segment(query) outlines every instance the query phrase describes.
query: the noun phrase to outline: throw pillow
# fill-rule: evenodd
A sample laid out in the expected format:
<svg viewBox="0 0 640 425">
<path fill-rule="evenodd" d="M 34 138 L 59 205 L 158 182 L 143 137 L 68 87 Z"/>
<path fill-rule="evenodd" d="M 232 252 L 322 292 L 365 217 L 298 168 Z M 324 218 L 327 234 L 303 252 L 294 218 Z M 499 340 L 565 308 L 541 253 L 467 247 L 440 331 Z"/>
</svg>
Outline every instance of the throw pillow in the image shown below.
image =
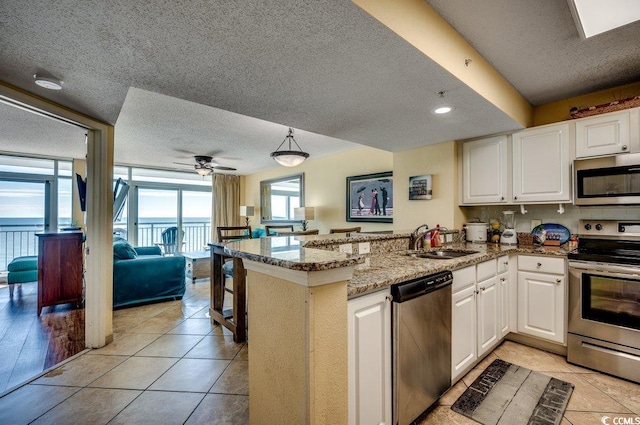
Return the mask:
<svg viewBox="0 0 640 425">
<path fill-rule="evenodd" d="M 131 245 L 125 240 L 119 240 L 114 242 L 113 246 L 114 254 L 114 258 L 119 259 L 133 259 L 137 258 L 137 254 Z"/>
</svg>

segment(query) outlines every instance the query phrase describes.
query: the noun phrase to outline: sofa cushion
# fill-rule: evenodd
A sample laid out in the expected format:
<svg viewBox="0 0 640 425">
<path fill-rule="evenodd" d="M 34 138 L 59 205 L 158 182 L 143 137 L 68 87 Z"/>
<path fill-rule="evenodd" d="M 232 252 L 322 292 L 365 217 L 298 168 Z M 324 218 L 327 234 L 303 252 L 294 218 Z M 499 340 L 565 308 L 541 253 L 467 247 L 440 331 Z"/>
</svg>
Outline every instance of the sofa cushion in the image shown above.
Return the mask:
<svg viewBox="0 0 640 425">
<path fill-rule="evenodd" d="M 129 243 L 125 240 L 116 240 L 113 245 L 114 258 L 119 259 L 134 259 L 137 257 L 137 253 Z"/>
</svg>

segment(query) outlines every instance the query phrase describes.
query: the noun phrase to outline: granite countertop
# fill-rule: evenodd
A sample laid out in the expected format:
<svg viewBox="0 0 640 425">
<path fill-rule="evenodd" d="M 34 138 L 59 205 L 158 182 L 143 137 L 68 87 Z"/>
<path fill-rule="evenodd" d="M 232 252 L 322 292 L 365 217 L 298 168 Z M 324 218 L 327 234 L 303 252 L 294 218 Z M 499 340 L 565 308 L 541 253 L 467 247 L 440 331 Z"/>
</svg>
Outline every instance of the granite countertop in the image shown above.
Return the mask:
<svg viewBox="0 0 640 425">
<path fill-rule="evenodd" d="M 512 253 L 559 256 L 565 258 L 570 250 L 565 247 L 557 247 L 526 245 L 513 246 L 492 244 L 470 243 L 461 243 L 447 246 L 442 248 L 434 248 L 425 250 L 445 249 L 477 251 L 477 253 L 453 259 L 427 259 L 409 256 L 413 251 L 398 252 L 381 255 L 370 255 L 363 264 L 356 266 L 353 276 L 349 283 L 348 294 L 350 298 L 383 289 L 391 285 L 445 270 L 454 270 Z"/>
<path fill-rule="evenodd" d="M 290 236 L 282 236 L 280 237 L 268 237 L 257 239 L 250 239 L 222 244 L 209 244 L 216 246 L 224 246 L 225 254 L 232 256 L 298 271 L 318 271 L 351 266 L 365 262 L 363 256 L 315 248 L 307 248 L 302 246 L 303 242 L 300 237 Z"/>
<path fill-rule="evenodd" d="M 379 240 L 408 237 L 407 232 L 395 232 L 391 234 L 367 234 L 303 236 L 287 236 L 252 239 L 213 245 L 224 246 L 225 254 L 232 256 L 299 271 L 318 271 L 351 266 L 355 266 L 354 274 L 348 285 L 348 294 L 350 298 L 384 289 L 390 285 L 421 277 L 444 270 L 454 270 L 512 253 L 560 256 L 565 258 L 570 250 L 567 246 L 555 247 L 528 245 L 513 246 L 481 243 L 468 243 L 450 244 L 438 249 L 446 249 L 476 251 L 476 253 L 453 259 L 428 259 L 409 256 L 417 251 L 404 250 L 366 255 L 349 254 L 332 250 L 313 248 L 324 243 L 341 243 Z"/>
</svg>

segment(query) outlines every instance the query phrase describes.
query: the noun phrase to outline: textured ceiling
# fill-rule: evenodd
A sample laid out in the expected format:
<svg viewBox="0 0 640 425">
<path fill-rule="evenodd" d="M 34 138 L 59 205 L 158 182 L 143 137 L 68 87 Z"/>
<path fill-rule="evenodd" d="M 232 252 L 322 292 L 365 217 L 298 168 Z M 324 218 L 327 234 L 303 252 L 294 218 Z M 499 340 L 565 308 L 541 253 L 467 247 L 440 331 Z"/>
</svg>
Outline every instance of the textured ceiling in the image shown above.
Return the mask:
<svg viewBox="0 0 640 425">
<path fill-rule="evenodd" d="M 315 157 L 354 148 L 354 142 L 395 152 L 446 140 L 467 138 L 520 128 L 516 122 L 348 0 L 200 1 L 133 2 L 126 0 L 62 0 L 54 2 L 23 0 L 0 2 L 0 79 L 106 122 L 116 123 L 116 162 L 169 168 L 193 154 L 215 153 L 221 165 L 235 166 L 240 174 L 248 174 L 273 165 L 267 154 L 282 141 L 289 125 L 296 130 L 296 140 Z M 581 41 L 565 1 L 514 2 L 506 0 L 484 0 L 481 7 L 469 7 L 467 1 L 428 1 L 534 105 L 640 79 L 637 23 L 612 33 Z M 61 92 L 49 92 L 34 85 L 32 75 L 43 71 L 65 80 Z M 450 116 L 438 117 L 429 112 L 441 102 L 435 92 L 446 90 L 446 100 L 457 108 Z"/>
<path fill-rule="evenodd" d="M 426 0 L 429 4 L 520 92 L 533 106 L 634 82 L 640 81 L 640 20 L 620 28 L 586 39 L 580 37 L 566 0 L 537 0 L 533 1 L 487 0 L 481 2 L 481 7 L 469 7 L 469 2 L 464 0 Z M 640 93 L 612 93 L 619 98 L 629 97 Z"/>
</svg>

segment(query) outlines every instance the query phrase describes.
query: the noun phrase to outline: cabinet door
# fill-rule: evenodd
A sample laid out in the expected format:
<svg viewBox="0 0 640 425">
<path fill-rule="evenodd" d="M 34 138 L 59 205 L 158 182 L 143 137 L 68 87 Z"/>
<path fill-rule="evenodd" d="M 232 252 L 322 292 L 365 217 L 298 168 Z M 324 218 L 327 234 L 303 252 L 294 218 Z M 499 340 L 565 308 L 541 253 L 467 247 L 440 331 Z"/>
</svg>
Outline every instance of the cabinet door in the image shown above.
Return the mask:
<svg viewBox="0 0 640 425">
<path fill-rule="evenodd" d="M 586 118 L 576 121 L 576 154 L 577 158 L 612 154 L 625 153 L 629 151 L 630 137 L 630 113 L 627 111 L 601 115 L 590 118 Z"/>
<path fill-rule="evenodd" d="M 528 130 L 513 134 L 513 199 L 515 203 L 526 202 L 571 201 L 571 162 L 569 140 L 569 124 L 561 124 Z"/>
<path fill-rule="evenodd" d="M 510 293 L 511 289 L 509 283 L 509 275 L 507 271 L 498 276 L 498 280 L 499 288 L 498 292 L 499 296 L 499 338 L 502 338 L 510 332 L 510 321 L 509 319 L 511 311 L 510 298 Z"/>
<path fill-rule="evenodd" d="M 565 277 L 561 275 L 546 274 L 518 271 L 518 332 L 542 338 L 554 342 L 565 343 L 565 317 L 566 313 L 565 300 Z"/>
<path fill-rule="evenodd" d="M 478 297 L 477 301 L 478 333 L 477 337 L 478 349 L 478 356 L 481 356 L 494 346 L 499 340 L 499 298 L 498 294 L 499 288 L 497 276 L 477 284 Z"/>
<path fill-rule="evenodd" d="M 348 376 L 349 424 L 391 424 L 392 420 L 391 405 L 392 401 L 391 378 L 391 302 L 387 300 L 388 290 L 375 293 L 348 301 Z"/>
<path fill-rule="evenodd" d="M 477 333 L 476 299 L 476 287 L 473 285 L 452 295 L 452 374 L 452 383 L 469 366 L 474 363 L 478 356 L 477 351 L 476 337 Z"/>
<path fill-rule="evenodd" d="M 503 203 L 507 201 L 507 136 L 502 136 L 463 143 L 463 204 L 498 203 Z"/>
</svg>

